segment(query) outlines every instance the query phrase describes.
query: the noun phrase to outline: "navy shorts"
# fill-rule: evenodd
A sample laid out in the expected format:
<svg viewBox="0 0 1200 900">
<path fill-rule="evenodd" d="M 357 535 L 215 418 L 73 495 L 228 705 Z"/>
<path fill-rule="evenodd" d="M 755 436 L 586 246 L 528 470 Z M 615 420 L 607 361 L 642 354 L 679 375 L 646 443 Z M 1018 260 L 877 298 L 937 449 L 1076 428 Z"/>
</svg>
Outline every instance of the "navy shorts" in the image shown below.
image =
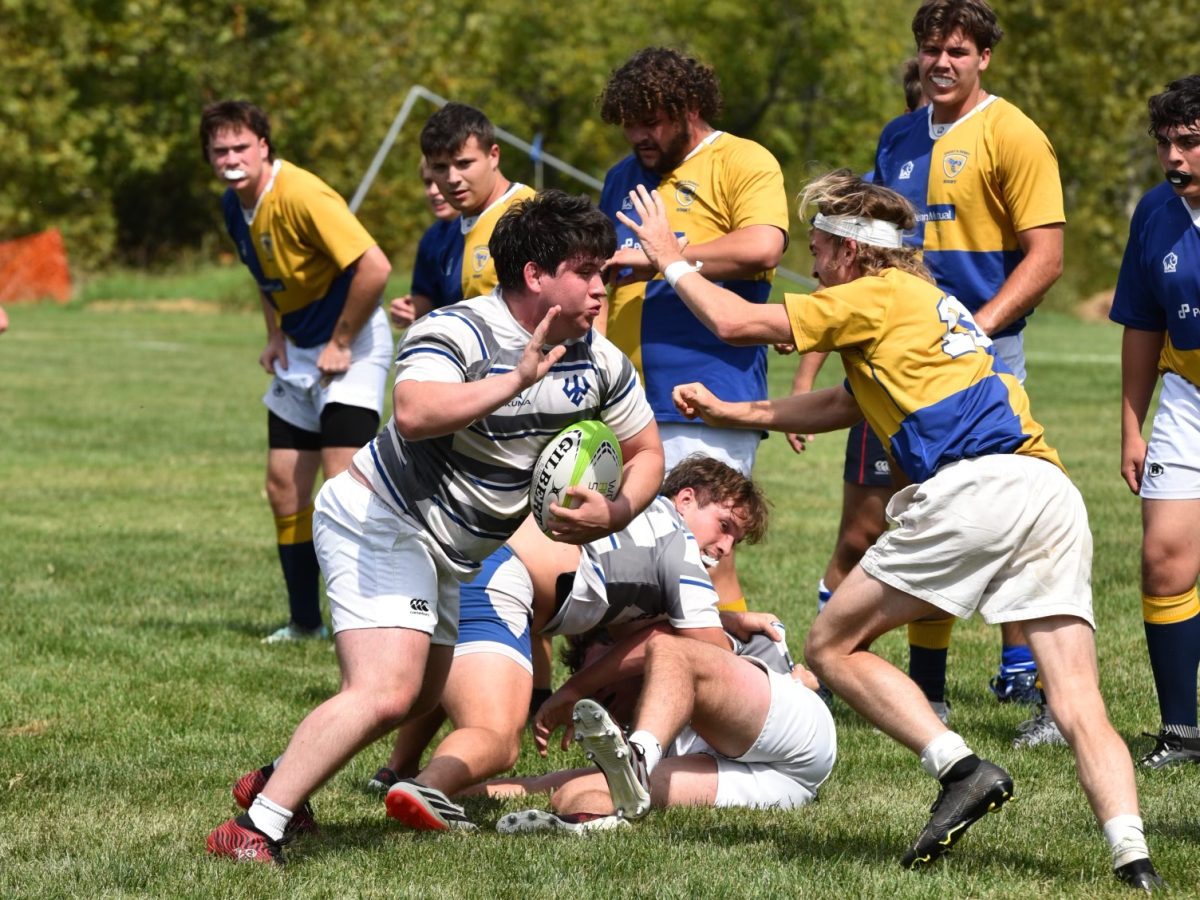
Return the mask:
<svg viewBox="0 0 1200 900">
<path fill-rule="evenodd" d="M 880 440 L 867 425 L 864 420 L 852 427 L 848 433 L 844 473 L 844 482 L 851 484 L 872 487 L 892 487 L 892 482 L 889 459 Z"/>
</svg>

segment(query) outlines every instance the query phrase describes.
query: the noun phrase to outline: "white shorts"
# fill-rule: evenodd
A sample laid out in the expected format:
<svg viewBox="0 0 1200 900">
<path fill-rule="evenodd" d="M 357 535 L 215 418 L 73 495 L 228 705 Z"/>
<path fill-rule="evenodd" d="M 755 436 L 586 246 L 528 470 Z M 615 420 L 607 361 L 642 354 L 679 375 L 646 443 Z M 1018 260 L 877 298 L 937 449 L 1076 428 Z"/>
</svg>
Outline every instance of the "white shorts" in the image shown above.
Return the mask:
<svg viewBox="0 0 1200 900">
<path fill-rule="evenodd" d="M 533 588 L 528 570 L 507 544 L 502 546 L 482 562 L 480 572 L 473 581 L 461 585 L 458 640 L 454 653 L 455 657 L 476 653 L 495 653 L 511 659 L 532 676 L 531 620 L 532 616 Z"/>
<path fill-rule="evenodd" d="M 1200 388 L 1174 373 L 1168 372 L 1163 375 L 1159 401 L 1146 454 L 1140 496 L 1144 499 L 1180 500 L 1200 498 Z"/>
<path fill-rule="evenodd" d="M 1026 369 L 1023 342 L 1023 332 L 993 339 L 993 346 L 997 355 L 1002 359 L 1022 385 L 1026 379 Z"/>
<path fill-rule="evenodd" d="M 1091 582 L 1092 539 L 1083 499 L 1068 477 L 1053 463 L 1030 457 L 1001 453 L 946 465 L 922 484 L 910 485 L 893 496 L 886 509 L 891 528 L 866 553 L 859 564 L 869 575 L 958 617 L 969 618 L 977 609 L 988 624 L 1065 615 L 1081 618 L 1094 628 Z"/>
<path fill-rule="evenodd" d="M 438 567 L 426 541 L 430 540 L 413 520 L 396 512 L 346 471 L 325 483 L 316 498 L 313 519 L 313 541 L 328 593 L 334 632 L 368 628 L 402 627 L 430 634 L 434 644 L 453 646 L 457 640 L 460 583 L 453 573 Z"/>
<path fill-rule="evenodd" d="M 771 698 L 767 718 L 757 739 L 748 752 L 735 760 L 717 753 L 692 728 L 685 728 L 672 745 L 669 756 L 703 753 L 714 758 L 718 768 L 717 807 L 748 807 L 788 809 L 804 805 L 815 799 L 817 790 L 829 776 L 836 759 L 836 732 L 833 719 L 826 705 L 816 694 L 788 675 L 763 669 L 769 680 Z"/>
<path fill-rule="evenodd" d="M 658 425 L 664 451 L 666 472 L 688 456 L 699 453 L 719 460 L 736 469 L 746 477 L 750 477 L 762 433 L 756 430 L 732 429 L 718 429 L 702 424 L 688 424 L 672 422 L 665 422 Z"/>
<path fill-rule="evenodd" d="M 267 408 L 289 424 L 308 432 L 320 433 L 320 414 L 327 404 L 336 403 L 375 410 L 378 415 L 382 412 L 388 372 L 394 350 L 390 328 L 386 314 L 379 307 L 360 331 L 352 346 L 352 362 L 349 370 L 333 378 L 327 386 L 322 386 L 322 376 L 316 365 L 324 344 L 309 348 L 297 348 L 289 339 L 286 344 L 288 366 L 286 370 L 276 363 L 276 373 L 262 399 Z"/>
</svg>

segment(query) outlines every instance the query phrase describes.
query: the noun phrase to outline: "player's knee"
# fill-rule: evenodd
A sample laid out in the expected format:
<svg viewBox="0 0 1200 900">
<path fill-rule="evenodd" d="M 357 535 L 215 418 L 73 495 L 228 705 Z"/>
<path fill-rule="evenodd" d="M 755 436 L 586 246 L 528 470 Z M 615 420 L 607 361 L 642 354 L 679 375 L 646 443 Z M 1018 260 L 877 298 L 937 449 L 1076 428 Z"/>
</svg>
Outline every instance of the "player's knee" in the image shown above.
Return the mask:
<svg viewBox="0 0 1200 900">
<path fill-rule="evenodd" d="M 830 630 L 822 626 L 821 617 L 818 616 L 806 639 L 803 652 L 807 666 L 820 679 L 824 681 L 828 680 L 828 667 L 833 656 L 832 647 L 832 642 L 826 633 Z"/>
</svg>

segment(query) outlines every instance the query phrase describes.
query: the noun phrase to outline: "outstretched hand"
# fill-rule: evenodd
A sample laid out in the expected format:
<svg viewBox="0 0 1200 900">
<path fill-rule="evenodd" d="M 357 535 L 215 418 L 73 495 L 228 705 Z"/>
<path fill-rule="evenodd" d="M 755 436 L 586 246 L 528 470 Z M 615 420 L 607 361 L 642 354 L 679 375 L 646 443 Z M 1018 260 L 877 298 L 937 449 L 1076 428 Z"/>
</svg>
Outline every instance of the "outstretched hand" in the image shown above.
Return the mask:
<svg viewBox="0 0 1200 900">
<path fill-rule="evenodd" d="M 546 757 L 550 738 L 560 726 L 564 729 L 561 746 L 564 751 L 569 749 L 574 732 L 572 713 L 577 699 L 565 685 L 552 694 L 538 709 L 532 726 L 535 748 L 542 757 Z"/>
<path fill-rule="evenodd" d="M 525 347 L 516 367 L 523 388 L 531 385 L 543 378 L 553 365 L 561 359 L 567 350 L 563 345 L 557 345 L 547 350 L 545 349 L 546 337 L 551 324 L 560 311 L 559 305 L 550 308 L 533 333 L 530 340 Z"/>
<path fill-rule="evenodd" d="M 684 259 L 681 243 L 670 226 L 661 196 L 657 190 L 650 191 L 642 184 L 628 194 L 632 205 L 640 221 L 636 222 L 622 211 L 616 213 L 618 220 L 631 229 L 648 259 L 659 271 L 663 271 L 670 263 Z"/>
</svg>

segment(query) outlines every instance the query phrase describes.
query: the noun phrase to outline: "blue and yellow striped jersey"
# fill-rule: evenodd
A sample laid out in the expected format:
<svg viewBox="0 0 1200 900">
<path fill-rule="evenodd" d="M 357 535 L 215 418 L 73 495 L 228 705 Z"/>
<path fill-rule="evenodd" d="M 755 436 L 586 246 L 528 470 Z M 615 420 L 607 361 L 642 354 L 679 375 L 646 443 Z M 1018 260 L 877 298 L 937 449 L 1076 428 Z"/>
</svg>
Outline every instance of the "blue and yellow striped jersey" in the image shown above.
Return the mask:
<svg viewBox="0 0 1200 900">
<path fill-rule="evenodd" d="M 934 284 L 895 268 L 806 295 L 785 294 L 785 303 L 798 351 L 838 351 L 843 361 L 848 385 L 867 421 L 902 470 L 915 482 L 924 481 L 949 462 L 993 454 L 1012 453 L 1042 458 L 1063 467 L 1055 450 L 1045 442 L 1043 429 L 1030 415 L 1028 396 L 1018 381 L 995 357 L 990 339 L 981 333 L 964 306 Z"/>
<path fill-rule="evenodd" d="M 298 347 L 313 347 L 327 342 L 343 309 L 356 262 L 375 242 L 349 209 L 343 198 L 316 176 L 285 161 L 280 161 L 271 184 L 262 196 L 249 226 L 236 192 L 228 188 L 222 199 L 226 226 L 237 247 L 240 259 L 250 270 L 262 292 L 274 306 L 279 327 Z"/>
<path fill-rule="evenodd" d="M 759 144 L 721 132 L 714 132 L 681 164 L 665 178 L 641 166 L 634 154 L 624 159 L 607 172 L 599 207 L 614 221 L 619 249 L 639 246 L 631 230 L 615 219 L 618 210 L 632 214 L 628 193 L 640 184 L 660 190 L 672 228 L 695 246 L 752 225 L 773 225 L 788 233 L 788 208 L 782 173 L 776 159 Z M 735 347 L 721 341 L 693 315 L 661 277 L 619 286 L 611 293 L 606 334 L 637 366 L 657 421 L 688 422 L 675 408 L 670 395 L 674 385 L 700 379 L 724 397 L 737 400 L 763 399 L 766 395 L 766 353 L 763 347 Z M 719 282 L 748 301 L 764 304 L 769 297 L 773 269 L 751 279 Z"/>
<path fill-rule="evenodd" d="M 1200 388 L 1200 214 L 1195 214 L 1167 183 L 1162 183 L 1145 194 L 1134 211 L 1110 317 L 1115 322 L 1138 330 L 1167 332 L 1159 363 L 1159 371 L 1171 371 Z"/>
<path fill-rule="evenodd" d="M 873 181 L 902 193 L 918 211 L 918 228 L 905 242 L 924 251 L 924 262 L 940 286 L 974 312 L 990 300 L 1023 257 L 1017 237 L 1020 231 L 1065 222 L 1062 190 L 1054 150 L 1043 132 L 1014 105 L 992 95 L 935 140 L 931 134 L 931 107 L 922 108 L 893 120 L 884 129 L 879 140 Z M 991 337 L 1015 334 L 1025 326 L 1023 317 Z"/>
</svg>

